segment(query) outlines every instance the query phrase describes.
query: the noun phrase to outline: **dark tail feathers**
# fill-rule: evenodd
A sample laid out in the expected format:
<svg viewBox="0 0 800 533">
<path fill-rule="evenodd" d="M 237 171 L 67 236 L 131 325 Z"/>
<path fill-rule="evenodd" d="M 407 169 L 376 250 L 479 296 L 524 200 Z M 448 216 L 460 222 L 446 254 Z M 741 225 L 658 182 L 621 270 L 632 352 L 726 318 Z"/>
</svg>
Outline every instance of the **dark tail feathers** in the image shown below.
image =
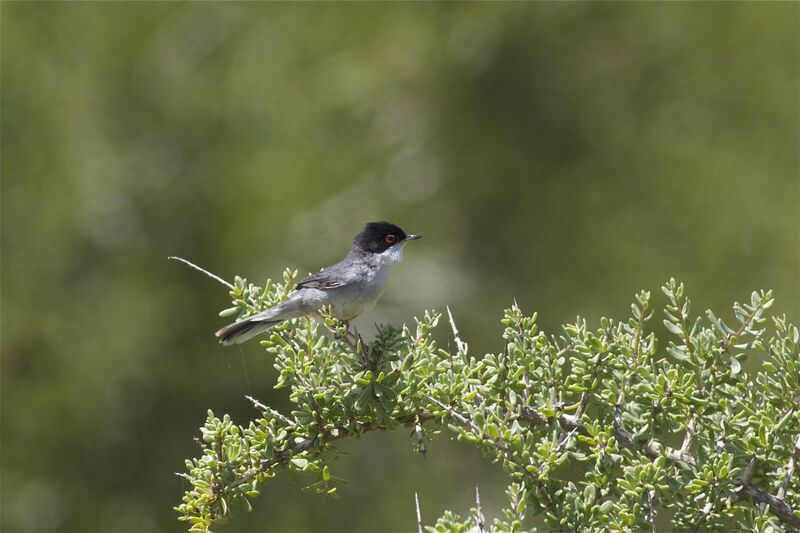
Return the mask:
<svg viewBox="0 0 800 533">
<path fill-rule="evenodd" d="M 246 319 L 224 327 L 214 334 L 218 337 L 220 343 L 225 346 L 242 343 L 269 329 L 283 320 L 258 320 Z"/>
</svg>

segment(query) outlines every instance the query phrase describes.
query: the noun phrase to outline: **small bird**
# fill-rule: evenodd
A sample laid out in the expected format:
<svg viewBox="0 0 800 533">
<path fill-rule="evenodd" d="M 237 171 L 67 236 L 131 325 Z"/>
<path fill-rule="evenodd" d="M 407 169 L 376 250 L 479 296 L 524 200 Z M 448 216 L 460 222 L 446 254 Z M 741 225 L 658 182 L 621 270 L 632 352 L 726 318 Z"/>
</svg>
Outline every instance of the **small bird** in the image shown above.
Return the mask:
<svg viewBox="0 0 800 533">
<path fill-rule="evenodd" d="M 397 225 L 387 222 L 371 222 L 354 238 L 351 250 L 343 260 L 304 279 L 296 285 L 296 290 L 288 300 L 267 310 L 224 327 L 215 334 L 225 346 L 242 343 L 284 321 L 316 313 L 321 307 L 327 305 L 331 307 L 333 317 L 347 322 L 372 309 L 382 294 L 388 282 L 390 266 L 402 260 L 403 248 L 410 241 L 422 238 L 420 234 L 407 234 Z"/>
</svg>

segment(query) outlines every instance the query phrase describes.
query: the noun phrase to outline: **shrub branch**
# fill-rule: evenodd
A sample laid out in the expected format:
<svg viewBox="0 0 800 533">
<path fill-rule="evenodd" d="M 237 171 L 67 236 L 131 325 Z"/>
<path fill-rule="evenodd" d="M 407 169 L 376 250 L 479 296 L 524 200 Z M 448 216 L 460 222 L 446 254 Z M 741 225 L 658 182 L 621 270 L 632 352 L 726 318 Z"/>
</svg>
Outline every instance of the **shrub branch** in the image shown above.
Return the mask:
<svg viewBox="0 0 800 533">
<path fill-rule="evenodd" d="M 439 348 L 434 334 L 441 315 L 428 312 L 411 327 L 378 326 L 371 345 L 349 339 L 347 326 L 322 313 L 322 323 L 300 318 L 275 327 L 262 342 L 279 373 L 277 386 L 287 388 L 293 407 L 290 417 L 247 395 L 261 416 L 242 426 L 210 412 L 201 430 L 201 456 L 187 461 L 184 476 L 191 484 L 177 510 L 193 531 L 206 531 L 236 504 L 247 508 L 269 480 L 283 470 L 309 480 L 311 489 L 334 495 L 338 485 L 328 466 L 339 440 L 377 430 L 409 428 L 415 448 L 424 455 L 426 426 L 445 427 L 458 439 L 478 446 L 489 459 L 501 462 L 510 478 L 508 508 L 490 524 L 484 517 L 476 487 L 475 507 L 465 519 L 449 511 L 437 521 L 435 530 L 522 531 L 528 516 L 540 514 L 549 528 L 565 531 L 604 531 L 610 525 L 655 531 L 659 508 L 672 508 L 672 529 L 684 531 L 723 527 L 732 520 L 752 528 L 756 524 L 800 528 L 797 464 L 800 459 L 800 422 L 796 416 L 800 385 L 800 372 L 776 370 L 795 366 L 800 332 L 783 318 L 775 318 L 776 333 L 766 342 L 763 313 L 772 305 L 771 291 L 753 293 L 750 302 L 733 306 L 739 325 L 733 329 L 709 311 L 707 321 L 692 318 L 682 285 L 670 280 L 663 289 L 667 298 L 665 327 L 678 338 L 661 352 L 653 334 L 644 329 L 651 316 L 649 292 L 640 292 L 632 306 L 633 317 L 624 323 L 603 319 L 595 332 L 581 319 L 565 326 L 561 337 L 539 333 L 535 315 L 526 317 L 515 304 L 503 317 L 505 347 L 496 355 L 470 356 L 449 309 L 446 314 L 456 353 Z M 175 258 L 229 288 L 234 306 L 222 314 L 244 316 L 279 303 L 290 294 L 296 274 L 287 271 L 282 282 L 259 287 L 237 277 L 233 284 L 184 259 Z M 767 353 L 754 379 L 741 369 L 741 360 L 762 348 Z M 663 444 L 683 429 L 683 441 L 677 450 Z M 423 531 L 419 500 L 415 493 L 417 529 Z M 770 513 L 743 512 L 747 504 Z"/>
</svg>

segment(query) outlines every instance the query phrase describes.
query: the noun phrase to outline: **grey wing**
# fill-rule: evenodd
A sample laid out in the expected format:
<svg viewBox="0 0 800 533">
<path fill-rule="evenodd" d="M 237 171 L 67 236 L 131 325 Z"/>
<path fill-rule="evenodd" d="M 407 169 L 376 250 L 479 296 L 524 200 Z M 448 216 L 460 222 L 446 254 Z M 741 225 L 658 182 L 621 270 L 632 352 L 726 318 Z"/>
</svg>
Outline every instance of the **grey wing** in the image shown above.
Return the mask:
<svg viewBox="0 0 800 533">
<path fill-rule="evenodd" d="M 342 263 L 337 263 L 318 272 L 302 280 L 297 284 L 296 289 L 313 288 L 324 290 L 340 287 L 349 284 L 352 280 L 352 273 L 343 267 Z"/>
</svg>

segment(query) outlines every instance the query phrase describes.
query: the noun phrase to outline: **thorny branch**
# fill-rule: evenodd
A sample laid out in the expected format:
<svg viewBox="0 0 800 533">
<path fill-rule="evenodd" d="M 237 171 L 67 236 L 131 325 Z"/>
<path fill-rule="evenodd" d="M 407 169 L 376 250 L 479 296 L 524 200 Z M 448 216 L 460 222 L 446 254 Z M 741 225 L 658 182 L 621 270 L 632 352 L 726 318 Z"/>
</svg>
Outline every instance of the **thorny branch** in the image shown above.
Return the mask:
<svg viewBox="0 0 800 533">
<path fill-rule="evenodd" d="M 245 395 L 245 398 L 251 401 L 256 408 L 264 412 L 270 413 L 273 416 L 281 420 L 285 423 L 291 425 L 295 425 L 296 423 L 288 418 L 278 411 L 264 404 L 250 395 Z"/>
<path fill-rule="evenodd" d="M 544 414 L 540 410 L 525 406 L 518 415 L 520 419 L 525 421 L 534 425 L 546 425 L 556 418 L 560 426 L 566 433 L 574 430 L 583 435 L 588 435 L 584 424 L 581 419 L 573 415 L 569 415 L 561 412 L 557 417 L 550 417 Z"/>
<path fill-rule="evenodd" d="M 661 447 L 656 445 L 656 441 L 652 440 L 645 444 L 641 444 L 634 442 L 632 435 L 623 429 L 622 422 L 623 406 L 624 398 L 621 391 L 615 404 L 614 425 L 614 434 L 617 441 L 623 447 L 636 450 L 637 447 L 649 458 L 654 460 L 661 455 Z"/>
<path fill-rule="evenodd" d="M 783 499 L 786 493 L 786 490 L 791 479 L 794 474 L 798 460 L 800 460 L 800 435 L 795 444 L 793 452 L 788 463 L 785 475 L 777 494 L 777 498 Z"/>
<path fill-rule="evenodd" d="M 764 302 L 762 302 L 749 314 L 736 331 L 728 335 L 722 347 L 723 353 L 727 353 L 730 349 L 734 340 L 740 336 L 752 326 L 757 318 L 764 309 Z"/>
<path fill-rule="evenodd" d="M 470 419 L 462 415 L 449 406 L 430 395 L 424 394 L 425 398 L 443 409 L 453 418 L 462 424 L 470 428 L 476 436 L 492 443 L 498 450 L 502 451 L 511 462 L 517 464 L 521 464 L 520 460 L 516 457 L 510 449 L 501 442 L 487 434 Z"/>
<path fill-rule="evenodd" d="M 257 468 L 248 472 L 220 489 L 228 490 L 250 482 L 259 474 L 267 471 L 275 466 L 287 463 L 296 455 L 319 446 L 320 442 L 329 442 L 350 436 L 356 433 L 343 427 L 338 427 L 325 431 L 322 436 L 308 437 L 299 441 L 286 449 L 276 451 L 271 458 L 263 460 Z M 395 420 L 402 424 L 410 424 L 418 420 L 427 420 L 433 417 L 429 414 L 420 412 L 420 414 L 400 416 Z M 369 431 L 380 429 L 378 427 L 364 426 L 359 429 L 359 434 Z"/>
<path fill-rule="evenodd" d="M 625 430 L 622 420 L 625 396 L 621 391 L 614 408 L 614 435 L 620 446 L 642 454 L 652 460 L 665 456 L 668 460 L 696 468 L 698 463 L 693 450 L 697 433 L 698 415 L 692 410 L 686 426 L 683 443 L 678 450 L 665 447 L 654 438 L 644 442 Z M 750 483 L 757 462 L 756 455 L 752 456 L 742 476 L 733 480 L 734 485 L 741 488 L 741 494 L 763 509 L 767 507 L 784 524 L 800 529 L 800 521 L 789 504 L 784 499 L 800 458 L 800 437 L 798 437 L 777 493 L 773 496 Z M 294 456 L 321 446 L 325 442 L 341 439 L 352 435 L 357 431 L 335 426 L 305 439 L 293 434 L 286 442 L 287 446 L 274 452 L 270 458 L 263 460 L 247 472 L 223 485 L 215 481 L 215 494 L 221 496 L 226 491 L 252 481 L 260 474 L 290 461 Z M 512 415 L 533 425 L 546 425 L 557 421 L 563 432 L 558 448 L 561 452 L 575 434 L 587 434 L 582 418 L 590 400 L 589 391 L 583 391 L 575 414 L 558 413 L 550 417 L 532 406 L 524 406 Z M 477 436 L 504 454 L 511 463 L 524 467 L 523 463 L 502 440 L 489 436 L 472 420 L 428 394 L 422 394 L 430 401 L 446 411 L 449 416 L 468 428 Z M 421 453 L 425 452 L 424 435 L 422 423 L 434 417 L 429 411 L 396 417 L 398 423 L 412 426 L 418 440 Z M 764 306 L 761 305 L 749 314 L 738 330 L 727 336 L 722 347 L 726 351 L 731 347 L 733 340 L 750 328 Z M 168 257 L 199 271 L 232 290 L 234 286 L 218 276 L 180 257 Z M 255 407 L 280 419 L 290 427 L 296 427 L 296 423 L 248 395 Z M 648 507 L 647 522 L 655 529 L 655 491 L 647 492 Z M 466 352 L 466 345 L 460 338 L 449 308 L 448 315 L 458 352 Z M 479 494 L 476 487 L 477 513 L 479 517 L 478 530 L 484 532 Z M 526 470 L 533 480 L 533 485 L 544 492 L 543 496 L 547 499 L 547 491 L 538 478 Z M 415 493 L 418 529 L 423 532 L 418 498 Z M 596 355 L 593 377 L 597 376 L 603 353 Z M 718 437 L 716 444 L 717 454 L 724 448 L 723 437 Z M 560 514 L 555 502 L 548 500 L 549 506 L 556 516 Z M 378 428 L 367 425 L 358 429 L 358 434 Z M 687 337 L 686 344 L 691 356 L 694 347 Z M 702 511 L 705 517 L 712 511 L 707 505 Z M 571 346 L 564 346 L 558 353 L 565 353 Z M 636 355 L 641 337 L 637 336 Z"/>
<path fill-rule="evenodd" d="M 770 508 L 771 512 L 779 518 L 783 522 L 795 528 L 800 529 L 800 519 L 794 514 L 793 510 L 784 500 L 769 494 L 759 489 L 750 483 L 742 480 L 742 478 L 738 478 L 734 480 L 734 484 L 741 487 L 746 494 L 751 498 L 754 503 L 765 504 Z"/>
</svg>

